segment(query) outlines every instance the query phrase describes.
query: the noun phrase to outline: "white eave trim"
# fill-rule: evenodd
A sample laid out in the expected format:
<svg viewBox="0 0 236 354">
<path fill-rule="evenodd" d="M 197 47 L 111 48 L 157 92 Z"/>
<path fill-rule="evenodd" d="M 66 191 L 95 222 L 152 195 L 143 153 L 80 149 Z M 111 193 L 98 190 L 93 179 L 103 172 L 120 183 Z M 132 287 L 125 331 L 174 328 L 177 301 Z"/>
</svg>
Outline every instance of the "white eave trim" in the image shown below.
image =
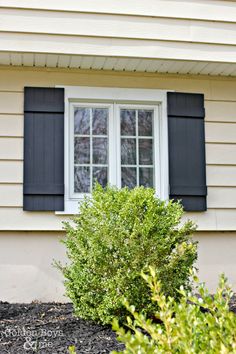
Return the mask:
<svg viewBox="0 0 236 354">
<path fill-rule="evenodd" d="M 101 56 L 96 55 L 92 56 L 42 53 L 9 52 L 0 52 L 0 66 L 8 66 L 29 67 L 44 68 L 69 69 L 101 70 L 106 71 L 113 70 L 113 71 L 158 73 L 163 74 L 167 73 L 172 74 L 207 75 L 236 76 L 236 63 L 220 62 L 213 62 L 197 60 L 155 59 L 141 58 L 123 57 Z"/>
</svg>

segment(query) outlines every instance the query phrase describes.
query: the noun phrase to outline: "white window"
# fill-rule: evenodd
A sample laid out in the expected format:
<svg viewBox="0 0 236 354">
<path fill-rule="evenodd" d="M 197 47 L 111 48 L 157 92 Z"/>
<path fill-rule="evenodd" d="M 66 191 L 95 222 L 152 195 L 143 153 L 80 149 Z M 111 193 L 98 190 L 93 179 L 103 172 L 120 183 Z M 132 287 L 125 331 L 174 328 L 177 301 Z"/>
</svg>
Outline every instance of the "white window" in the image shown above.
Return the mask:
<svg viewBox="0 0 236 354">
<path fill-rule="evenodd" d="M 128 186 L 130 188 L 141 185 L 155 188 L 157 196 L 168 199 L 168 165 L 167 132 L 166 92 L 156 90 L 79 87 L 65 87 L 65 213 L 75 213 L 78 209 L 78 201 L 84 198 L 85 194 L 90 194 L 96 180 L 104 187 L 107 183 L 120 187 Z"/>
</svg>

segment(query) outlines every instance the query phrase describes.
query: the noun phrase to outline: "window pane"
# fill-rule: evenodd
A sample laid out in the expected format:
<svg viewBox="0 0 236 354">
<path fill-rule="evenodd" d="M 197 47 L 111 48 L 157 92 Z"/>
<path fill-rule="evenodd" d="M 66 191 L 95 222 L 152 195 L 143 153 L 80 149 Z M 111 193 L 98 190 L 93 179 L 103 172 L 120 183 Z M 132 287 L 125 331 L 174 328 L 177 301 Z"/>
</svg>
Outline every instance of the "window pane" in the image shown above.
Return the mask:
<svg viewBox="0 0 236 354">
<path fill-rule="evenodd" d="M 103 188 L 107 185 L 108 179 L 108 175 L 107 171 L 108 171 L 107 167 L 93 167 L 93 179 L 94 183 L 96 180 Z"/>
<path fill-rule="evenodd" d="M 96 108 L 94 109 L 93 110 L 93 116 L 92 127 L 92 131 L 93 135 L 107 135 L 107 131 L 108 113 L 108 109 L 104 108 Z"/>
<path fill-rule="evenodd" d="M 90 163 L 90 138 L 88 137 L 75 137 L 74 140 L 74 162 L 77 164 L 86 164 Z"/>
<path fill-rule="evenodd" d="M 139 184 L 145 187 L 153 187 L 153 168 L 140 168 L 139 171 L 139 179 L 140 183 Z"/>
<path fill-rule="evenodd" d="M 153 134 L 153 111 L 149 110 L 138 110 L 138 131 L 139 136 L 152 136 Z"/>
<path fill-rule="evenodd" d="M 82 108 L 75 108 L 74 115 L 74 133 L 77 134 L 84 135 L 88 135 L 90 132 L 90 112 L 89 108 L 85 108 L 81 107 Z"/>
<path fill-rule="evenodd" d="M 139 139 L 139 164 L 142 165 L 152 165 L 153 163 L 153 154 L 152 143 L 152 139 Z"/>
<path fill-rule="evenodd" d="M 90 191 L 90 167 L 79 166 L 75 166 L 74 169 L 74 189 L 75 193 L 89 193 Z"/>
<path fill-rule="evenodd" d="M 93 138 L 93 163 L 96 164 L 107 164 L 108 158 L 108 149 L 107 138 Z"/>
<path fill-rule="evenodd" d="M 131 167 L 122 167 L 121 170 L 121 183 L 122 187 L 124 187 L 126 186 L 130 188 L 134 188 L 137 184 L 136 173 L 136 168 Z"/>
<path fill-rule="evenodd" d="M 124 136 L 128 135 L 133 136 L 137 135 L 136 134 L 136 123 L 135 114 L 135 110 L 123 109 L 122 108 L 120 113 L 121 123 L 121 135 Z"/>
<path fill-rule="evenodd" d="M 121 139 L 121 164 L 130 165 L 135 165 L 136 163 L 136 139 L 130 138 L 123 138 L 125 139 Z"/>
</svg>

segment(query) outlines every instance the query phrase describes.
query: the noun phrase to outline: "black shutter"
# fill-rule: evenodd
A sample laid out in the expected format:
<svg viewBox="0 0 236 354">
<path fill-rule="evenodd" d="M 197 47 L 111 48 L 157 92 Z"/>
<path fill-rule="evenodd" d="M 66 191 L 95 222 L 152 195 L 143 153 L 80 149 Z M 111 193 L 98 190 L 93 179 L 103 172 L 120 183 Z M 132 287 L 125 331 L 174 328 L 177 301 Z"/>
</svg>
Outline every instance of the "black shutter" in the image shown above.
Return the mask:
<svg viewBox="0 0 236 354">
<path fill-rule="evenodd" d="M 168 101 L 168 128 L 169 150 L 169 171 L 170 193 L 170 199 L 181 200 L 186 211 L 206 211 L 206 196 L 207 194 L 206 179 L 205 144 L 204 119 L 205 114 L 204 105 L 204 95 L 200 94 L 179 93 L 169 92 L 167 97 Z"/>
<path fill-rule="evenodd" d="M 24 93 L 24 191 L 23 209 L 31 211 L 59 211 L 64 210 L 64 88 L 40 88 L 26 87 Z"/>
</svg>

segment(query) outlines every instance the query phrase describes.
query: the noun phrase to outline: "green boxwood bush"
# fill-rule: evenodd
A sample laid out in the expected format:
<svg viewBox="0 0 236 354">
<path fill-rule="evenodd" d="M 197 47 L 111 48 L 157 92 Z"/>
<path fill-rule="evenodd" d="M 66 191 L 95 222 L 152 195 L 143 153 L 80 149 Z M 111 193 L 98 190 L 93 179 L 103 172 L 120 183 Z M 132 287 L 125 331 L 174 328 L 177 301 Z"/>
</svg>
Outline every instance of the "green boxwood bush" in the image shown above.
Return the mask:
<svg viewBox="0 0 236 354">
<path fill-rule="evenodd" d="M 167 203 L 156 198 L 154 190 L 138 187 L 131 190 L 126 188 L 120 189 L 108 187 L 104 190 L 97 184 L 90 198 L 86 198 L 80 205 L 80 213 L 73 218 L 73 223 L 65 223 L 66 237 L 65 241 L 69 262 L 64 268 L 60 266 L 65 278 L 66 293 L 73 302 L 76 315 L 82 318 L 94 320 L 103 323 L 110 323 L 114 316 L 118 316 L 122 320 L 127 313 L 121 301 L 124 295 L 139 311 L 143 310 L 147 313 L 153 312 L 153 304 L 150 300 L 147 285 L 144 280 L 140 278 L 140 270 L 145 269 L 151 264 L 156 270 L 159 278 L 162 282 L 164 294 L 178 297 L 177 290 L 182 284 L 186 289 L 189 285 L 189 269 L 197 258 L 196 243 L 191 239 L 191 235 L 196 228 L 190 220 L 180 226 L 183 210 L 180 204 L 172 201 Z"/>
<path fill-rule="evenodd" d="M 123 352 L 111 352 L 114 354 L 131 354 L 135 353 L 142 354 L 171 354 L 175 353 L 186 354 L 231 354 L 236 353 L 236 317 L 234 313 L 229 310 L 229 303 L 233 292 L 226 282 L 226 278 L 222 275 L 220 279 L 218 288 L 214 296 L 209 295 L 208 291 L 203 284 L 197 284 L 194 291 L 198 291 L 200 296 L 196 296 L 189 292 L 181 288 L 180 292 L 181 296 L 178 303 L 171 297 L 167 297 L 162 293 L 161 286 L 161 282 L 157 280 L 154 269 L 150 268 L 150 274 L 142 274 L 143 278 L 147 281 L 152 293 L 152 300 L 157 306 L 157 310 L 155 314 L 155 319 L 149 319 L 141 313 L 136 312 L 135 307 L 130 305 L 127 301 L 123 302 L 132 316 L 127 318 L 127 324 L 129 330 L 120 327 L 118 320 L 113 319 L 113 329 L 117 331 L 118 339 L 125 344 L 126 348 Z"/>
</svg>

